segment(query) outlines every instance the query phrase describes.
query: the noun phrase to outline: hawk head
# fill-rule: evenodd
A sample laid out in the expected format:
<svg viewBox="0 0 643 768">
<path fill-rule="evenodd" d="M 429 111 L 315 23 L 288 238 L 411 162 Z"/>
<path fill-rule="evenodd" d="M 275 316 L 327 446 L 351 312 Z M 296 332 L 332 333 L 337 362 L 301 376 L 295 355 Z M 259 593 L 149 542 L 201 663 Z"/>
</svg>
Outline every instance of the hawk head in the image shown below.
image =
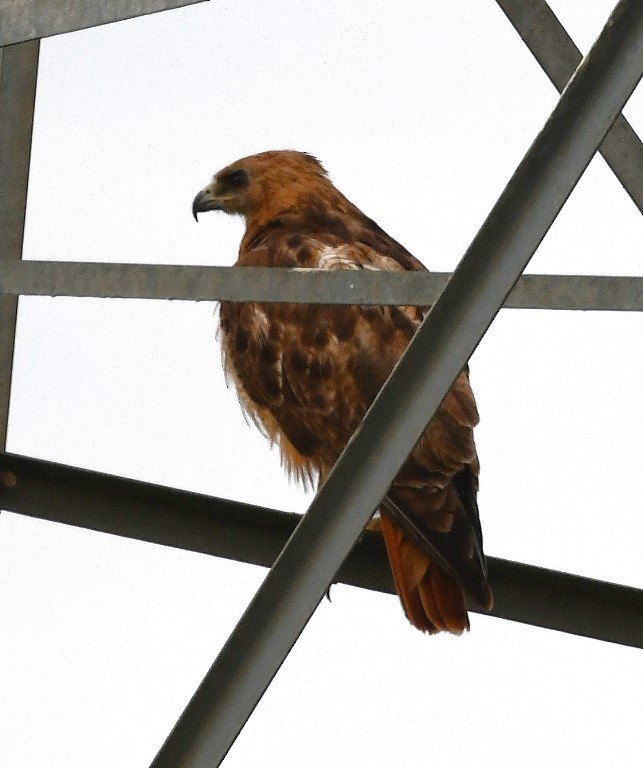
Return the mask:
<svg viewBox="0 0 643 768">
<path fill-rule="evenodd" d="M 322 183 L 330 184 L 324 169 L 317 159 L 306 153 L 290 150 L 264 152 L 238 160 L 224 168 L 214 175 L 211 183 L 197 194 L 193 201 L 192 212 L 196 220 L 199 213 L 212 210 L 220 210 L 230 214 L 236 214 L 247 217 L 269 208 L 273 213 L 293 207 L 304 194 L 310 194 L 311 189 Z"/>
</svg>

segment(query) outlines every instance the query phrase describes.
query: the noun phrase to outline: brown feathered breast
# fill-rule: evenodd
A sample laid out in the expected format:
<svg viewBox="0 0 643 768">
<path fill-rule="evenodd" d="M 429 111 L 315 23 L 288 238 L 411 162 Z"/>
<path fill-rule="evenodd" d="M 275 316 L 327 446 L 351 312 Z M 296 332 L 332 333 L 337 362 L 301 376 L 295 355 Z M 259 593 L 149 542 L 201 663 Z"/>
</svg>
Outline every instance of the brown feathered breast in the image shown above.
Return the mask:
<svg viewBox="0 0 643 768">
<path fill-rule="evenodd" d="M 225 371 L 237 389 L 242 406 L 267 437 L 280 448 L 283 463 L 290 475 L 305 483 L 319 482 L 327 475 L 423 318 L 421 309 L 414 307 L 344 306 L 244 303 L 222 303 L 219 314 Z M 487 582 L 476 498 L 479 466 L 472 435 L 478 416 L 466 368 L 456 381 L 392 485 L 382 505 L 380 523 L 397 591 L 408 619 L 420 630 L 461 632 L 468 627 L 465 594 L 487 609 L 493 602 Z M 237 265 L 330 269 L 421 270 L 422 264 L 353 205 L 332 185 L 320 164 L 312 156 L 295 152 L 268 152 L 240 160 L 216 174 L 211 185 L 195 197 L 193 212 L 217 209 L 245 216 L 246 230 Z"/>
</svg>

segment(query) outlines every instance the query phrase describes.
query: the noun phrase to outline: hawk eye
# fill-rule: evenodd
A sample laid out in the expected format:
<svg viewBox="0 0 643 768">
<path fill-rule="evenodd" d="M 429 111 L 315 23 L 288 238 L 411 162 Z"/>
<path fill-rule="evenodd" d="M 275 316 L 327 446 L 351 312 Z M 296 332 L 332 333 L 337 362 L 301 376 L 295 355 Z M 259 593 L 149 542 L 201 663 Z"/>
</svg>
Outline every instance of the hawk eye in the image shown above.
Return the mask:
<svg viewBox="0 0 643 768">
<path fill-rule="evenodd" d="M 243 170 L 239 169 L 226 172 L 219 177 L 218 180 L 220 187 L 226 190 L 233 190 L 242 189 L 248 186 L 249 181 L 248 174 Z"/>
</svg>

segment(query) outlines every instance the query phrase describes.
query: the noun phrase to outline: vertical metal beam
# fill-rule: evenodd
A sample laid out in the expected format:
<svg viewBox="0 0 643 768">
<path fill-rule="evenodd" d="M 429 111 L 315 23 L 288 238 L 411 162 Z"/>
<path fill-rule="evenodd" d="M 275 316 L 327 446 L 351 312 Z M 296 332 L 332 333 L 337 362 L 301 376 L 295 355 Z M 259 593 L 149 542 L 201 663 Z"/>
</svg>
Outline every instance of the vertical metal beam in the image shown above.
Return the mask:
<svg viewBox="0 0 643 768">
<path fill-rule="evenodd" d="M 25 218 L 39 50 L 39 40 L 35 40 L 0 49 L 0 269 L 6 264 L 11 264 L 21 260 Z M 0 447 L 5 447 L 6 441 L 18 298 L 11 296 L 0 296 Z"/>
<path fill-rule="evenodd" d="M 153 768 L 209 768 L 219 765 L 315 609 L 319 601 L 426 424 L 431 419 L 452 382 L 480 340 L 577 182 L 617 114 L 621 111 L 643 73 L 643 6 L 639 0 L 621 0 L 600 36 L 561 97 L 559 103 L 502 194 L 457 269 L 302 520 L 152 764 Z"/>
</svg>

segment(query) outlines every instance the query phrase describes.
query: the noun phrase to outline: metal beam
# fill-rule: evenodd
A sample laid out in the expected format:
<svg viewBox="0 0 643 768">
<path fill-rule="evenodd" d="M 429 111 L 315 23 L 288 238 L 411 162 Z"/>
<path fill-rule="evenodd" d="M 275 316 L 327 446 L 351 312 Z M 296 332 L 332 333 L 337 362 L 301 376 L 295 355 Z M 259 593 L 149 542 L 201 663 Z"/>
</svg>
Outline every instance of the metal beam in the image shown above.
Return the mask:
<svg viewBox="0 0 643 768">
<path fill-rule="evenodd" d="M 22 252 L 30 158 L 39 50 L 39 41 L 34 41 L 0 49 L 0 273 L 19 263 L 22 257 Z M 16 296 L 0 295 L 0 448 L 4 448 L 6 443 L 18 300 Z"/>
<path fill-rule="evenodd" d="M 110 0 L 99 2 L 88 0 L 0 0 L 0 46 L 61 34 L 148 14 L 194 4 L 204 0 Z"/>
<path fill-rule="evenodd" d="M 298 515 L 95 472 L 18 455 L 0 453 L 0 508 L 23 515 L 267 567 L 271 566 L 301 519 Z M 643 590 L 594 580 L 496 558 L 488 558 L 490 578 L 495 597 L 494 616 L 611 642 L 643 648 Z M 339 570 L 334 581 L 393 594 L 392 578 L 381 536 L 366 530 Z M 7 487 L 2 491 L 2 477 Z"/>
<path fill-rule="evenodd" d="M 545 0 L 495 0 L 498 4 L 558 91 L 562 92 L 582 59 L 582 54 Z M 641 212 L 643 212 L 643 145 L 636 133 L 623 115 L 618 115 L 598 150 Z"/>
<path fill-rule="evenodd" d="M 380 305 L 392 304 L 421 305 L 434 303 L 449 279 L 450 273 L 410 272 L 406 273 L 299 270 L 252 267 L 225 267 L 28 261 L 8 265 L 0 275 L 0 294 L 22 295 L 189 300 L 209 300 Z M 521 277 L 504 304 L 506 308 L 643 311 L 643 277 L 552 275 L 526 275 Z"/>
<path fill-rule="evenodd" d="M 433 307 L 263 583 L 152 764 L 153 768 L 208 768 L 220 764 L 324 594 L 426 423 L 431 419 L 456 375 L 470 356 L 566 200 L 617 114 L 621 111 L 643 73 L 643 6 L 639 0 L 621 0 L 587 57 L 582 62 L 549 119 L 511 179 L 441 295 Z"/>
</svg>

